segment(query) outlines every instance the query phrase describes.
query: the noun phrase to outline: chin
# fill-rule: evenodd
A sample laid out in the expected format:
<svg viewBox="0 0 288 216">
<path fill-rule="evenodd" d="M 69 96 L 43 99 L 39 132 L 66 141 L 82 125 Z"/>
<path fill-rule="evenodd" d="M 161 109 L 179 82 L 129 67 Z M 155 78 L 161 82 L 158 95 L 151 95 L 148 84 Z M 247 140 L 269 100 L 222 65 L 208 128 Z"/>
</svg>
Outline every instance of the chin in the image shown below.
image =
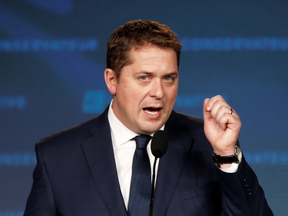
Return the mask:
<svg viewBox="0 0 288 216">
<path fill-rule="evenodd" d="M 152 127 L 154 126 L 148 126 L 144 128 L 142 128 L 142 131 L 146 133 L 146 134 L 150 134 L 155 132 L 159 130 L 162 126 L 163 125 L 159 126 L 155 127 L 157 126 Z"/>
</svg>

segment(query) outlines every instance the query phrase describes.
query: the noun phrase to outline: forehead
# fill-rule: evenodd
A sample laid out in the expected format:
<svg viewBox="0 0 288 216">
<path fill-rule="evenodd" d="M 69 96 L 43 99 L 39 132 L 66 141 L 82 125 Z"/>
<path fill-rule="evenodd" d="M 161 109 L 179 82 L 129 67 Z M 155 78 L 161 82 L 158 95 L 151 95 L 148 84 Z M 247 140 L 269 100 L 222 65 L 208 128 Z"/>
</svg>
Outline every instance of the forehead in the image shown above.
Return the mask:
<svg viewBox="0 0 288 216">
<path fill-rule="evenodd" d="M 144 46 L 138 47 L 132 47 L 128 54 L 129 62 L 131 64 L 136 64 L 134 63 L 141 64 L 154 64 L 165 65 L 168 67 L 176 67 L 178 71 L 177 56 L 177 55 L 174 49 L 167 47 L 169 48 L 164 48 L 154 45 L 149 44 Z"/>
</svg>

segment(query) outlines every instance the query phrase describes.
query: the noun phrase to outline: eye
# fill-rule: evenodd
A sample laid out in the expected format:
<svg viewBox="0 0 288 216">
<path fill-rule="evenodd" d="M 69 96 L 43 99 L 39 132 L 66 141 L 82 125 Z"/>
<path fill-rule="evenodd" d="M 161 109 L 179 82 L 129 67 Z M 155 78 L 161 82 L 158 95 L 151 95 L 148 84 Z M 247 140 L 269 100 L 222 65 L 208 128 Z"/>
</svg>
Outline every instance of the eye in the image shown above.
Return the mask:
<svg viewBox="0 0 288 216">
<path fill-rule="evenodd" d="M 165 76 L 165 81 L 171 81 L 172 79 L 172 77 L 168 76 L 166 78 Z"/>
<path fill-rule="evenodd" d="M 144 81 L 147 80 L 147 76 L 142 76 L 141 75 L 140 80 Z"/>
</svg>

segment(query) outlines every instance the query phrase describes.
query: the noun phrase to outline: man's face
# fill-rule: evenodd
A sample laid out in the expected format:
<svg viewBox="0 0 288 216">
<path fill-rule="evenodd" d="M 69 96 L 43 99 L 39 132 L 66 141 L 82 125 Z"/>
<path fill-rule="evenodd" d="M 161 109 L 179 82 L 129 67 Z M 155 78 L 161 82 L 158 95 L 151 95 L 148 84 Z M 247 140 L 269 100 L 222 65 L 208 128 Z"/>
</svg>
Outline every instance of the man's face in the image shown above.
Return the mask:
<svg viewBox="0 0 288 216">
<path fill-rule="evenodd" d="M 114 100 L 112 106 L 114 112 L 117 118 L 128 128 L 134 132 L 140 134 L 150 134 L 156 131 L 162 127 L 168 119 L 170 115 L 176 100 L 178 87 L 178 74 L 177 57 L 175 51 L 170 48 L 162 49 L 156 46 L 151 45 L 147 45 L 136 50 L 132 49 L 129 54 L 132 64 L 123 67 L 118 83 L 115 76 L 112 86 L 107 84 L 109 90 L 114 96 Z"/>
</svg>

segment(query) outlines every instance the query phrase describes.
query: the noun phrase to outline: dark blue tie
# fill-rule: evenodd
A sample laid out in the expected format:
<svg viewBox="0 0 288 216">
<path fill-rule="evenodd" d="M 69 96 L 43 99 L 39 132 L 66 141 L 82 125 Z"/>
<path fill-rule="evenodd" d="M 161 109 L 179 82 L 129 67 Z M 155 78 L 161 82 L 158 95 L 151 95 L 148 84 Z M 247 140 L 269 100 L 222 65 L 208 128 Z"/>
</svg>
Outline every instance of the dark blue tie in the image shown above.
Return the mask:
<svg viewBox="0 0 288 216">
<path fill-rule="evenodd" d="M 129 199 L 128 212 L 129 216 L 149 216 L 149 208 L 151 192 L 151 175 L 149 158 L 146 149 L 149 142 L 152 136 L 145 135 L 141 135 L 134 138 L 137 146 L 135 151 L 133 161 L 132 174 Z"/>
</svg>

